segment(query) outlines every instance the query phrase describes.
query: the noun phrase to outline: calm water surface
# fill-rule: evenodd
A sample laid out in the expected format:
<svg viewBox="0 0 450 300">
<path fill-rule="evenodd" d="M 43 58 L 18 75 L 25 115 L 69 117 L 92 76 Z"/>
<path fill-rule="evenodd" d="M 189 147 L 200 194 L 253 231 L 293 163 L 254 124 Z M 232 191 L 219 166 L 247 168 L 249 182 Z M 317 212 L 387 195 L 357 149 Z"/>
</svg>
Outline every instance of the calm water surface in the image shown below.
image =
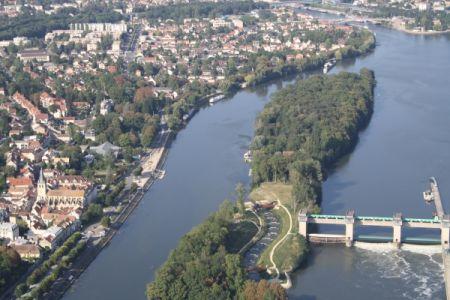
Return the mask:
<svg viewBox="0 0 450 300">
<path fill-rule="evenodd" d="M 433 37 L 413 36 L 385 29 L 377 28 L 378 46 L 374 53 L 350 63 L 339 66 L 333 72 L 344 70 L 356 71 L 365 66 L 375 71 L 377 81 L 375 109 L 370 125 L 360 136 L 360 140 L 354 152 L 342 162 L 323 185 L 323 212 L 341 214 L 351 208 L 359 215 L 390 216 L 397 212 L 413 217 L 432 217 L 433 207 L 423 204 L 422 193 L 427 187 L 428 176 L 437 176 L 447 211 L 450 192 L 450 40 L 449 36 Z M 348 249 L 344 247 L 314 247 L 312 258 L 305 268 L 294 275 L 294 288 L 288 291 L 292 299 L 444 299 L 444 287 L 440 255 L 435 250 L 409 247 L 410 251 L 393 251 L 388 246 L 370 247 Z M 437 231 L 405 231 L 408 236 L 439 236 Z M 388 235 L 390 231 L 373 229 L 358 232 Z M 324 228 L 334 232 L 340 228 Z"/>
<path fill-rule="evenodd" d="M 327 213 L 342 213 L 352 207 L 358 214 L 388 216 L 400 211 L 406 216 L 430 217 L 433 207 L 426 206 L 421 199 L 421 193 L 426 187 L 427 178 L 432 175 L 438 178 L 444 198 L 450 194 L 450 40 L 446 37 L 427 37 L 411 36 L 384 29 L 376 29 L 379 44 L 375 52 L 367 56 L 337 67 L 332 72 L 343 70 L 358 71 L 362 66 L 374 69 L 377 79 L 375 112 L 370 125 L 361 135 L 360 141 L 353 154 L 339 165 L 324 184 L 323 211 Z M 155 270 L 162 264 L 181 236 L 203 220 L 220 205 L 224 198 L 232 198 L 235 185 L 239 182 L 249 183 L 248 166 L 243 163 L 242 157 L 252 138 L 254 120 L 272 93 L 282 86 L 282 81 L 262 86 L 253 91 L 242 91 L 229 100 L 200 111 L 177 137 L 172 146 L 167 160 L 165 178 L 155 184 L 109 245 L 97 258 L 66 295 L 64 299 L 145 299 L 145 285 L 154 278 Z M 438 256 L 430 250 L 393 252 L 383 247 L 372 248 L 316 247 L 306 267 L 293 276 L 294 288 L 289 291 L 291 299 L 443 299 L 442 267 Z M 410 232 L 421 235 L 434 233 Z"/>
</svg>

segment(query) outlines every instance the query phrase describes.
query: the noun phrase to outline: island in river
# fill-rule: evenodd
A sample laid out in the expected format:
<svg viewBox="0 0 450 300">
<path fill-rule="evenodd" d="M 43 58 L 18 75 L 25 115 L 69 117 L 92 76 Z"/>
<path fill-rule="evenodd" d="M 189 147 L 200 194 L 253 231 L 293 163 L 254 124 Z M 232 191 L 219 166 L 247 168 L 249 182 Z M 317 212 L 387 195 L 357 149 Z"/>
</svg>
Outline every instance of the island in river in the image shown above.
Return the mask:
<svg viewBox="0 0 450 300">
<path fill-rule="evenodd" d="M 450 39 L 445 36 L 413 36 L 381 27 L 373 27 L 377 37 L 377 50 L 366 56 L 338 63 L 329 73 L 337 73 L 343 70 L 358 72 L 363 66 L 375 70 L 377 81 L 374 111 L 370 124 L 361 134 L 357 145 L 350 156 L 342 160 L 323 184 L 321 209 L 324 213 L 341 214 L 351 207 L 359 214 L 387 216 L 397 211 L 413 217 L 431 216 L 432 207 L 424 204 L 421 195 L 426 186 L 428 176 L 437 176 L 443 195 L 450 195 L 450 174 L 447 162 L 450 158 L 446 141 L 450 140 L 448 95 L 450 62 L 447 58 Z M 248 166 L 241 158 L 248 148 L 253 132 L 254 119 L 275 91 L 293 81 L 292 77 L 260 85 L 255 88 L 239 91 L 233 98 L 202 109 L 178 135 L 171 147 L 165 167 L 166 177 L 156 183 L 108 246 L 66 294 L 63 299 L 126 299 L 145 299 L 144 288 L 146 283 L 153 280 L 155 271 L 164 261 L 183 235 L 218 208 L 223 199 L 231 199 L 234 188 L 238 182 L 249 183 Z M 359 299 L 440 299 L 444 297 L 440 254 L 422 250 L 394 251 L 389 247 L 373 249 L 312 246 L 306 267 L 292 276 L 293 286 L 288 292 L 290 299 L 309 298 L 325 299 L 349 297 Z M 325 288 L 321 282 L 329 282 L 332 288 Z"/>
<path fill-rule="evenodd" d="M 292 202 L 285 199 L 278 199 L 276 205 L 286 210 L 285 214 L 281 213 L 277 214 L 281 222 L 281 227 L 289 229 L 279 235 L 266 250 L 271 255 L 260 256 L 269 258 L 272 263 L 262 261 L 260 266 L 247 266 L 278 273 L 294 270 L 300 265 L 307 251 L 307 243 L 296 231 L 297 226 L 292 226 L 293 218 L 301 207 L 317 211 L 323 170 L 349 151 L 356 142 L 359 130 L 365 126 L 370 118 L 373 107 L 373 92 L 375 81 L 373 73 L 363 68 L 359 74 L 343 73 L 333 76 L 316 76 L 300 81 L 279 91 L 258 118 L 256 134 L 252 147 L 254 158 L 252 165 L 255 188 L 267 181 L 283 185 L 292 185 Z M 264 199 L 258 199 L 245 210 L 240 200 L 237 207 L 226 201 L 221 209 L 185 236 L 171 253 L 168 259 L 158 271 L 156 278 L 148 287 L 147 293 L 148 299 L 218 298 L 229 299 L 238 298 L 249 299 L 252 290 L 262 289 L 262 295 L 285 298 L 278 284 L 266 285 L 265 281 L 256 282 L 245 279 L 245 271 L 242 267 L 240 252 L 233 253 L 230 246 L 234 241 L 228 238 L 232 233 L 236 238 L 242 235 L 233 233 L 238 223 L 253 221 L 254 217 L 264 212 Z M 270 199 L 271 195 L 267 194 L 262 196 Z M 272 191 L 269 184 L 268 194 Z M 277 246 L 276 256 L 273 255 Z"/>
</svg>

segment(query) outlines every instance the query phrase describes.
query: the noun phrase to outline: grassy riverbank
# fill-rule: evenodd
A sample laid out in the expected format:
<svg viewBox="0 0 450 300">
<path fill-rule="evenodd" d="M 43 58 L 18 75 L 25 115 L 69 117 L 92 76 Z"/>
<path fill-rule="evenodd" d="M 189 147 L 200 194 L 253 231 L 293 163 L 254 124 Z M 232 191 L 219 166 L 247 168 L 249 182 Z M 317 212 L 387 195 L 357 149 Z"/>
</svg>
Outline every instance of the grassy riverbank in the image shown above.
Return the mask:
<svg viewBox="0 0 450 300">
<path fill-rule="evenodd" d="M 272 202 L 273 201 L 278 201 L 292 212 L 292 185 L 276 182 L 265 182 L 251 192 L 249 196 L 250 199 L 255 202 L 266 201 Z M 258 261 L 258 265 L 266 267 L 271 267 L 272 264 L 270 259 L 270 255 L 275 245 L 285 237 L 285 236 L 293 231 L 289 232 L 289 225 L 292 221 L 294 229 L 298 227 L 296 219 L 291 217 L 285 210 L 279 207 L 273 211 L 280 223 L 280 231 L 277 237 L 262 253 Z M 275 251 L 273 256 L 277 257 L 277 253 Z"/>
</svg>

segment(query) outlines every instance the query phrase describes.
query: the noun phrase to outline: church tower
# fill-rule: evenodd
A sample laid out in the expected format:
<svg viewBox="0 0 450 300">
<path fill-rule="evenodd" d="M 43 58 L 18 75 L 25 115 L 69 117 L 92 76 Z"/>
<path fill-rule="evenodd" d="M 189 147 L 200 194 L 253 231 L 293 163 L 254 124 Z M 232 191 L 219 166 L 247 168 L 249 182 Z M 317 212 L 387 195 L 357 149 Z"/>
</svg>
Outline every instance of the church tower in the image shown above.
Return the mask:
<svg viewBox="0 0 450 300">
<path fill-rule="evenodd" d="M 37 185 L 37 200 L 44 200 L 46 199 L 47 187 L 45 179 L 43 174 L 43 170 L 41 167 L 39 179 Z"/>
</svg>

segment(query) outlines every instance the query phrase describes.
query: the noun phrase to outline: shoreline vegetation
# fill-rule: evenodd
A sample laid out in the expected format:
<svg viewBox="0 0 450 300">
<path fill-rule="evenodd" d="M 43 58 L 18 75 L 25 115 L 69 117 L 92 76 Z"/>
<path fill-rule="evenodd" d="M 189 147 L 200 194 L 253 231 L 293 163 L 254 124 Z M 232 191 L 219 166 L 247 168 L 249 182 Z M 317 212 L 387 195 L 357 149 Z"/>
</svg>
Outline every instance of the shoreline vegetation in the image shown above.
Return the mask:
<svg viewBox="0 0 450 300">
<path fill-rule="evenodd" d="M 229 78 L 226 87 L 225 92 L 229 94 L 237 91 L 242 88 L 255 86 L 269 81 L 287 76 L 317 69 L 323 65 L 328 60 L 334 58 L 338 61 L 359 56 L 367 53 L 373 50 L 376 44 L 376 39 L 373 33 L 364 29 L 357 33 L 349 39 L 348 44 L 346 47 L 332 51 L 324 52 L 319 55 L 295 61 L 288 61 L 273 68 L 268 68 L 261 72 L 256 72 L 253 74 L 249 74 L 243 78 Z"/>
<path fill-rule="evenodd" d="M 148 299 L 190 299 L 194 298 L 257 299 L 266 297 L 284 300 L 288 296 L 280 284 L 262 280 L 258 282 L 246 280 L 240 254 L 230 251 L 226 244 L 231 231 L 231 224 L 248 220 L 242 206 L 238 202 L 236 206 L 226 200 L 219 210 L 184 236 L 157 272 L 155 280 L 147 285 L 147 295 Z M 263 124 L 273 127 L 269 117 L 265 124 L 264 117 L 274 104 L 280 101 L 291 92 L 303 90 L 310 91 L 309 95 L 290 95 L 295 98 L 299 96 L 299 101 L 307 100 L 315 97 L 315 93 L 323 94 L 325 103 L 329 104 L 328 113 L 339 112 L 340 115 L 328 116 L 332 118 L 348 118 L 333 125 L 342 126 L 336 135 L 331 131 L 332 127 L 327 127 L 326 133 L 315 130 L 310 132 L 311 136 L 304 138 L 305 146 L 310 152 L 299 151 L 293 157 L 304 158 L 292 165 L 297 168 L 291 175 L 286 175 L 287 169 L 283 170 L 284 175 L 274 178 L 278 171 L 269 176 L 262 176 L 262 170 L 257 171 L 258 176 L 253 183 L 254 187 L 264 182 L 272 181 L 289 183 L 292 179 L 294 189 L 293 196 L 299 203 L 292 204 L 294 213 L 301 207 L 307 207 L 314 211 L 318 211 L 323 168 L 328 167 L 343 155 L 351 150 L 357 140 L 359 129 L 367 125 L 372 112 L 373 102 L 373 89 L 375 82 L 372 71 L 363 69 L 360 74 L 343 73 L 336 76 L 315 76 L 310 79 L 298 81 L 296 85 L 292 85 L 277 92 L 258 119 L 257 131 L 259 135 L 273 133 L 271 127 L 266 133 Z M 367 30 L 364 38 L 356 41 L 354 45 L 323 56 L 308 60 L 294 66 L 284 66 L 276 71 L 271 70 L 260 77 L 254 77 L 244 85 L 230 85 L 230 90 L 235 91 L 242 87 L 252 86 L 287 75 L 317 68 L 328 59 L 334 57 L 338 60 L 363 54 L 372 50 L 375 45 L 374 35 Z M 307 242 L 300 236 L 295 234 L 282 242 L 276 252 L 287 256 L 291 265 L 283 264 L 283 271 L 291 272 L 301 264 L 307 254 Z M 268 150 L 273 157 L 264 156 L 269 161 L 281 161 L 278 151 Z M 327 138 L 324 146 L 329 147 L 318 157 L 312 152 L 321 150 L 322 137 Z M 312 105 L 309 112 L 314 116 L 321 113 L 321 107 Z M 254 142 L 252 148 L 258 151 L 266 144 Z M 314 125 L 314 120 L 307 118 L 303 121 L 307 127 Z M 326 114 L 320 118 L 320 122 L 325 122 L 327 118 Z M 282 144 L 286 151 L 291 151 L 286 143 Z M 288 168 L 288 161 L 282 161 L 284 168 Z M 257 153 L 256 160 L 261 163 L 261 157 Z M 319 123 L 311 128 L 320 128 Z M 274 262 L 280 261 L 275 255 Z M 296 106 L 294 99 L 290 105 Z M 299 143 L 290 146 L 300 147 Z M 299 256 L 292 253 L 298 250 Z M 282 150 L 281 146 L 272 148 Z M 300 179 L 307 179 L 308 184 Z M 334 98 L 339 102 L 333 104 Z M 298 85 L 302 89 L 294 89 Z M 347 99 L 347 94 L 353 95 Z M 281 125 L 285 120 L 280 120 Z M 294 223 L 293 229 L 297 228 Z"/>
<path fill-rule="evenodd" d="M 403 28 L 395 26 L 392 24 L 388 25 L 389 28 L 403 32 L 408 34 L 415 35 L 439 35 L 448 34 L 450 33 L 450 29 L 448 29 L 444 31 L 420 31 Z"/>
</svg>

